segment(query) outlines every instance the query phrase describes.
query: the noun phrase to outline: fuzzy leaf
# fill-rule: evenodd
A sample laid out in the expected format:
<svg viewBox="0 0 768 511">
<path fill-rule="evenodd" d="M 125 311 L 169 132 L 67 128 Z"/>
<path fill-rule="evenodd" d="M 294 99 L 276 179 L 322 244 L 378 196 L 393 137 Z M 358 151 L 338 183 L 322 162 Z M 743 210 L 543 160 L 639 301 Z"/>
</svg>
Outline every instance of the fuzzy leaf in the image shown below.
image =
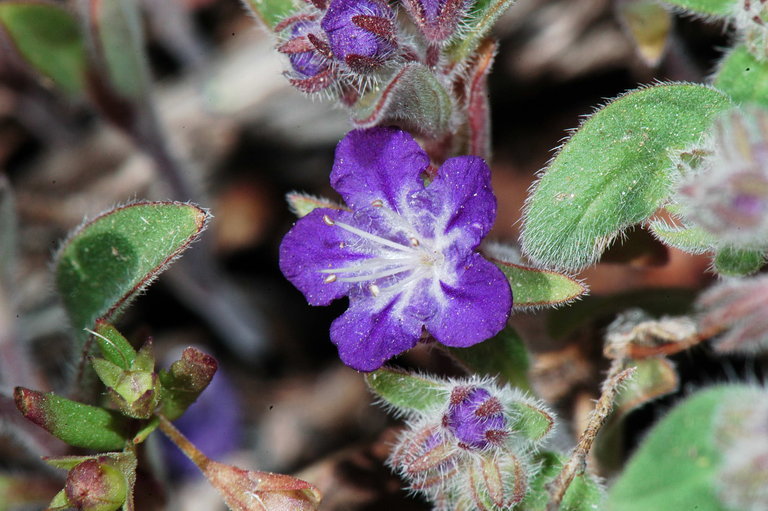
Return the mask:
<svg viewBox="0 0 768 511">
<path fill-rule="evenodd" d="M 724 247 L 718 251 L 713 260 L 713 265 L 718 274 L 726 276 L 736 277 L 749 275 L 756 272 L 762 267 L 765 262 L 765 255 L 764 251 Z"/>
<path fill-rule="evenodd" d="M 733 10 L 737 0 L 663 0 L 668 4 L 683 8 L 687 11 L 694 13 L 711 16 L 728 16 Z"/>
<path fill-rule="evenodd" d="M 529 359 L 525 345 L 515 330 L 510 327 L 506 327 L 494 337 L 483 342 L 467 348 L 448 348 L 449 352 L 454 356 L 474 374 L 493 376 L 498 376 L 510 384 L 525 390 L 530 390 L 530 383 L 528 379 Z"/>
<path fill-rule="evenodd" d="M 493 26 L 497 19 L 513 4 L 515 0 L 477 0 L 461 22 L 462 28 L 458 30 L 456 35 L 446 51 L 451 61 L 457 63 L 461 62 L 474 52 Z"/>
<path fill-rule="evenodd" d="M 308 194 L 297 192 L 291 192 L 286 195 L 286 199 L 292 212 L 299 218 L 301 218 L 307 215 L 316 208 L 344 209 L 342 206 L 328 199 L 321 197 L 316 197 Z"/>
<path fill-rule="evenodd" d="M 26 62 L 69 94 L 78 94 L 82 92 L 84 84 L 85 56 L 85 49 L 79 26 L 74 16 L 67 10 L 57 5 L 37 2 L 9 1 L 0 3 L 0 30 L 6 31 L 15 48 Z"/>
<path fill-rule="evenodd" d="M 523 266 L 493 258 L 488 259 L 497 265 L 508 279 L 513 293 L 514 307 L 518 308 L 561 305 L 572 301 L 587 292 L 587 287 L 580 282 L 566 275 L 552 271 Z"/>
<path fill-rule="evenodd" d="M 538 181 L 526 205 L 522 247 L 532 260 L 543 265 L 576 271 L 596 262 L 603 251 L 624 229 L 649 217 L 669 195 L 674 171 L 668 153 L 697 141 L 709 128 L 716 115 L 732 105 L 722 92 L 704 86 L 689 84 L 669 84 L 645 88 L 627 94 L 613 101 L 586 120 L 560 150 Z"/>
<path fill-rule="evenodd" d="M 93 326 L 97 319 L 113 320 L 124 306 L 153 280 L 175 258 L 192 243 L 205 227 L 208 217 L 206 211 L 194 205 L 170 202 L 145 202 L 119 207 L 101 215 L 75 230 L 61 248 L 56 257 L 56 282 L 72 324 L 77 331 Z"/>
<path fill-rule="evenodd" d="M 66 443 L 72 446 L 104 451 L 122 449 L 129 437 L 128 423 L 124 417 L 112 411 L 80 403 L 49 393 L 42 393 L 17 386 L 14 393 L 17 408 L 26 418 Z"/>
<path fill-rule="evenodd" d="M 768 107 L 768 62 L 760 61 L 748 51 L 745 46 L 741 45 L 733 49 L 720 64 L 719 69 L 715 77 L 713 85 L 729 95 L 736 103 L 743 104 L 751 103 L 758 104 L 764 107 Z"/>
<path fill-rule="evenodd" d="M 295 13 L 298 9 L 292 0 L 242 0 L 243 5 L 260 20 L 265 26 L 271 30 L 283 19 Z"/>
<path fill-rule="evenodd" d="M 650 66 L 656 66 L 663 56 L 672 25 L 672 14 L 655 0 L 623 0 L 618 2 L 617 9 L 620 21 L 633 40 L 638 53 L 646 64 Z"/>
<path fill-rule="evenodd" d="M 521 401 L 517 401 L 512 407 L 515 413 L 516 418 L 511 427 L 517 435 L 521 435 L 531 442 L 536 443 L 544 439 L 552 430 L 555 424 L 555 420 L 553 416 L 548 413 L 546 409 Z"/>
<path fill-rule="evenodd" d="M 749 388 L 734 386 L 721 386 L 698 393 L 677 406 L 659 423 L 650 432 L 632 457 L 621 475 L 609 491 L 606 511 L 647 511 L 653 509 L 695 509 L 699 511 L 724 511 L 724 507 L 719 504 L 714 489 L 720 455 L 714 443 L 713 421 L 720 405 L 742 395 Z"/>
<path fill-rule="evenodd" d="M 123 369 L 127 369 L 131 368 L 137 353 L 131 345 L 113 325 L 99 320 L 96 324 L 95 332 L 99 334 L 94 337 L 104 358 Z"/>
<path fill-rule="evenodd" d="M 702 229 L 698 227 L 680 227 L 668 224 L 665 220 L 652 220 L 648 227 L 655 237 L 667 245 L 681 250 L 691 254 L 701 254 L 712 250 L 718 240 L 715 237 Z"/>
<path fill-rule="evenodd" d="M 531 480 L 529 492 L 521 504 L 520 511 L 546 511 L 549 498 L 547 484 L 557 476 L 566 460 L 567 459 L 551 451 L 544 451 L 535 456 L 534 462 L 541 463 L 541 468 Z M 604 493 L 602 488 L 587 472 L 575 477 L 568 489 L 559 507 L 559 511 L 591 511 L 603 509 L 602 504 Z"/>
<path fill-rule="evenodd" d="M 159 376 L 162 387 L 162 394 L 161 403 L 164 416 L 170 420 L 174 420 L 181 416 L 206 388 L 213 378 L 219 365 L 214 358 L 194 348 L 190 347 L 184 350 L 181 359 L 173 363 L 168 371 L 161 371 Z"/>
<path fill-rule="evenodd" d="M 631 362 L 636 367 L 636 371 L 632 378 L 627 380 L 617 396 L 615 404 L 615 414 L 620 417 L 624 416 L 633 410 L 652 400 L 671 393 L 677 390 L 679 385 L 679 378 L 676 370 L 672 362 L 665 358 L 657 358 L 653 357 Z"/>
<path fill-rule="evenodd" d="M 448 396 L 444 387 L 430 379 L 418 375 L 387 368 L 383 368 L 365 375 L 366 382 L 371 390 L 379 397 L 389 404 L 398 409 L 403 410 L 428 411 L 443 407 L 447 404 Z"/>
<path fill-rule="evenodd" d="M 373 89 L 354 105 L 353 123 L 359 127 L 369 127 L 382 124 L 393 123 L 427 137 L 436 138 L 446 133 L 449 128 L 453 109 L 449 95 L 433 73 L 426 67 L 417 63 L 411 63 L 402 67 L 385 86 Z"/>
</svg>

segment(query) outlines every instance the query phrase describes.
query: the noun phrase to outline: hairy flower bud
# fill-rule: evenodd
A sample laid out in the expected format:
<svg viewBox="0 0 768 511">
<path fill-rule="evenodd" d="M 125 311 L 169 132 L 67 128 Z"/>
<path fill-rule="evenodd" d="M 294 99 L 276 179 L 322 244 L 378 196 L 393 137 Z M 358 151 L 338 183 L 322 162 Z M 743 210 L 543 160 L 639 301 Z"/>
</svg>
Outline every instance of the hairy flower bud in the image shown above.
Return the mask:
<svg viewBox="0 0 768 511">
<path fill-rule="evenodd" d="M 455 35 L 458 30 L 460 22 L 470 3 L 466 0 L 403 0 L 405 8 L 428 42 L 434 44 L 440 44 L 448 41 Z"/>
<path fill-rule="evenodd" d="M 449 407 L 443 418 L 443 426 L 456 437 L 461 447 L 480 449 L 484 448 L 491 444 L 497 444 L 504 440 L 507 433 L 505 429 L 507 424 L 503 412 L 503 406 L 497 398 L 492 396 L 486 389 L 478 387 L 456 387 L 451 394 Z"/>
<path fill-rule="evenodd" d="M 285 73 L 292 85 L 304 92 L 309 93 L 317 92 L 327 88 L 333 84 L 335 78 L 331 52 L 319 22 L 320 13 L 312 12 L 295 15 L 284 20 L 275 28 L 277 32 L 282 34 L 286 39 L 277 48 L 279 52 L 287 55 L 291 66 L 290 70 Z"/>
<path fill-rule="evenodd" d="M 379 67 L 394 55 L 397 45 L 395 22 L 395 13 L 384 0 L 332 0 L 327 11 L 322 20 L 321 25 L 327 36 L 334 59 L 355 73 L 368 73 Z"/>
<path fill-rule="evenodd" d="M 89 459 L 79 464 L 70 470 L 66 479 L 65 492 L 69 504 L 79 510 L 86 511 L 114 511 L 120 508 L 126 500 L 128 486 L 125 475 L 117 468 L 111 464 L 108 458 L 101 457 L 97 459 Z"/>
<path fill-rule="evenodd" d="M 757 58 L 764 61 L 768 59 L 768 3 L 764 0 L 738 0 L 734 6 L 733 17 L 737 32 L 739 32 L 749 52 Z"/>
<path fill-rule="evenodd" d="M 716 122 L 711 139 L 711 147 L 694 168 L 683 161 L 681 165 L 686 173 L 679 186 L 677 198 L 681 205 L 684 219 L 716 236 L 725 245 L 737 248 L 758 249 L 768 248 L 768 112 L 761 109 L 753 108 L 746 110 L 734 109 Z"/>
<path fill-rule="evenodd" d="M 701 332 L 712 335 L 723 331 L 717 342 L 716 348 L 723 352 L 753 353 L 765 350 L 768 346 L 768 317 L 765 313 L 765 306 L 768 301 L 768 275 L 747 279 L 735 279 L 721 283 L 708 290 L 698 299 L 697 306 L 703 313 L 699 322 Z"/>
<path fill-rule="evenodd" d="M 510 509 L 525 497 L 532 476 L 536 470 L 530 459 L 543 439 L 551 431 L 551 427 L 542 428 L 530 426 L 543 422 L 551 425 L 552 415 L 538 402 L 508 387 L 499 388 L 487 380 L 475 378 L 469 380 L 434 383 L 445 386 L 445 402 L 440 408 L 409 414 L 413 420 L 402 434 L 387 463 L 408 482 L 410 489 L 421 493 L 433 503 L 437 511 L 477 510 L 488 511 L 500 511 Z"/>
<path fill-rule="evenodd" d="M 762 511 L 768 508 L 768 435 L 768 391 L 756 388 L 750 398 L 724 404 L 715 422 L 715 440 L 722 452 L 722 460 L 718 475 L 714 480 L 718 481 L 717 495 L 729 509 L 738 509 L 744 511 Z"/>
</svg>

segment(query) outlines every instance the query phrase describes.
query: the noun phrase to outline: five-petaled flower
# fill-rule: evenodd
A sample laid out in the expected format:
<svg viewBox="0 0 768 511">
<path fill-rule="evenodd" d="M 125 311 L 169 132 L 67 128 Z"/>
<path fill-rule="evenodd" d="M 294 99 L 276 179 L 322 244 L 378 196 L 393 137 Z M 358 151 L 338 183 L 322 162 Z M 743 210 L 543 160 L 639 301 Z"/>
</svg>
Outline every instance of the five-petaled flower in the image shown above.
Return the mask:
<svg viewBox="0 0 768 511">
<path fill-rule="evenodd" d="M 332 323 L 330 335 L 344 363 L 358 370 L 369 371 L 379 368 L 386 360 L 413 347 L 421 339 L 424 330 L 445 346 L 467 347 L 492 337 L 504 327 L 512 305 L 512 293 L 502 271 L 475 251 L 490 229 L 496 216 L 496 201 L 490 186 L 490 171 L 484 160 L 470 155 L 447 159 L 428 186 L 422 178 L 430 163 L 427 155 L 408 133 L 396 128 L 379 128 L 351 131 L 337 146 L 335 161 L 330 178 L 332 186 L 344 199 L 349 209 L 318 208 L 299 220 L 285 237 L 280 248 L 280 267 L 285 276 L 301 291 L 311 305 L 325 305 L 345 295 L 349 297 L 349 309 Z"/>
</svg>

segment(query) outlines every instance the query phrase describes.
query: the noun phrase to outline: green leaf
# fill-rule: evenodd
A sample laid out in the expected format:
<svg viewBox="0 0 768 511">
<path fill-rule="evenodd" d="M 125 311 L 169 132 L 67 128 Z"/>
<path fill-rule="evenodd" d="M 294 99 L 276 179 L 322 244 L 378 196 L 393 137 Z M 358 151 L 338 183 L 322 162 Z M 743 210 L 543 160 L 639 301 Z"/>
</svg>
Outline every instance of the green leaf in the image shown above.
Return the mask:
<svg viewBox="0 0 768 511">
<path fill-rule="evenodd" d="M 477 0 L 471 8 L 469 12 L 461 21 L 461 27 L 446 51 L 452 62 L 458 63 L 463 61 L 474 52 L 493 26 L 496 21 L 515 0 Z"/>
<path fill-rule="evenodd" d="M 299 218 L 301 218 L 307 215 L 315 209 L 319 208 L 342 209 L 346 209 L 337 203 L 322 197 L 318 197 L 303 193 L 297 192 L 292 192 L 287 194 L 286 195 L 286 199 L 292 212 Z"/>
<path fill-rule="evenodd" d="M 544 439 L 552 430 L 555 424 L 555 419 L 543 406 L 533 401 L 520 400 L 511 405 L 516 418 L 510 425 L 516 434 L 524 437 L 533 443 L 537 443 Z"/>
<path fill-rule="evenodd" d="M 105 451 L 122 449 L 130 435 L 127 420 L 116 412 L 80 403 L 49 393 L 42 393 L 17 386 L 14 393 L 17 408 L 29 420 L 71 446 Z"/>
<path fill-rule="evenodd" d="M 146 60 L 141 19 L 137 2 L 133 0 L 88 0 L 81 4 L 84 8 L 83 13 L 88 25 L 87 35 L 91 38 L 90 42 L 95 51 L 95 61 L 100 64 L 113 89 L 122 97 L 137 100 L 145 98 L 150 86 L 150 75 Z"/>
<path fill-rule="evenodd" d="M 79 26 L 74 16 L 67 10 L 56 5 L 39 2 L 9 1 L 0 3 L 0 31 L 6 31 L 15 48 L 26 62 L 70 95 L 82 92 L 84 84 L 85 50 Z"/>
<path fill-rule="evenodd" d="M 492 338 L 468 348 L 448 348 L 449 353 L 454 356 L 474 374 L 500 377 L 511 385 L 527 390 L 531 389 L 528 377 L 529 363 L 528 353 L 522 340 L 514 329 L 507 327 Z"/>
<path fill-rule="evenodd" d="M 168 371 L 161 371 L 159 377 L 162 386 L 161 395 L 161 403 L 163 414 L 168 420 L 174 420 L 182 415 L 206 388 L 213 378 L 219 365 L 214 358 L 194 348 L 190 347 L 184 350 L 181 359 L 173 363 Z"/>
<path fill-rule="evenodd" d="M 729 16 L 735 8 L 737 0 L 664 0 L 665 3 L 680 7 L 690 12 L 710 16 Z"/>
<path fill-rule="evenodd" d="M 75 230 L 61 248 L 56 257 L 56 283 L 73 326 L 79 331 L 93 326 L 97 319 L 114 320 L 120 310 L 191 244 L 204 228 L 208 219 L 208 212 L 194 205 L 170 202 L 143 202 L 120 207 L 103 214 Z"/>
<path fill-rule="evenodd" d="M 383 368 L 365 375 L 365 379 L 370 389 L 387 403 L 399 410 L 426 412 L 441 408 L 446 406 L 449 398 L 446 387 L 429 378 L 405 372 L 387 368 Z"/>
<path fill-rule="evenodd" d="M 632 361 L 630 365 L 635 366 L 636 370 L 632 378 L 626 381 L 616 397 L 615 406 L 615 414 L 620 417 L 624 416 L 633 410 L 655 399 L 676 391 L 679 386 L 679 378 L 673 363 L 666 358 L 651 357 L 642 360 Z"/>
<path fill-rule="evenodd" d="M 712 251 L 717 243 L 717 238 L 706 231 L 698 227 L 684 227 L 671 225 L 663 220 L 652 220 L 648 227 L 655 237 L 667 245 L 681 250 L 691 254 L 700 254 Z"/>
<path fill-rule="evenodd" d="M 768 62 L 760 61 L 748 51 L 745 46 L 741 45 L 735 48 L 723 59 L 715 76 L 713 85 L 727 94 L 737 103 L 741 104 L 752 103 L 758 104 L 764 107 L 768 107 Z"/>
<path fill-rule="evenodd" d="M 137 354 L 137 353 L 131 345 L 114 326 L 108 323 L 100 321 L 96 323 L 95 333 L 97 334 L 95 338 L 102 355 L 109 361 L 123 369 L 130 369 Z"/>
<path fill-rule="evenodd" d="M 269 29 L 273 30 L 278 23 L 287 17 L 296 13 L 299 10 L 292 0 L 242 0 L 243 4 L 250 11 Z"/>
<path fill-rule="evenodd" d="M 498 266 L 508 279 L 513 294 L 514 308 L 519 308 L 561 305 L 572 301 L 587 292 L 587 287 L 577 280 L 567 275 L 548 270 L 533 268 L 499 260 L 492 257 L 488 259 Z"/>
<path fill-rule="evenodd" d="M 765 264 L 765 252 L 761 250 L 740 249 L 731 247 L 722 247 L 716 254 L 713 261 L 713 265 L 718 274 L 726 276 L 744 276 L 752 274 L 758 271 Z"/>
<path fill-rule="evenodd" d="M 450 131 L 453 113 L 453 105 L 447 91 L 429 68 L 418 63 L 411 63 L 403 66 L 393 77 L 388 84 L 381 87 L 372 88 L 370 92 L 362 96 L 353 108 L 354 115 L 352 119 L 353 123 L 360 127 L 369 127 L 389 123 L 393 123 L 416 133 L 431 138 L 437 138 Z"/>
<path fill-rule="evenodd" d="M 649 217 L 670 194 L 674 168 L 668 155 L 671 150 L 679 150 L 697 141 L 707 132 L 718 113 L 730 107 L 730 100 L 721 92 L 704 86 L 691 84 L 669 84 L 645 88 L 629 93 L 610 103 L 590 117 L 563 146 L 538 181 L 526 205 L 522 238 L 524 250 L 533 261 L 550 267 L 577 270 L 596 262 L 603 251 L 624 229 Z"/>
<path fill-rule="evenodd" d="M 747 388 L 735 386 L 719 386 L 696 394 L 676 407 L 659 423 L 650 432 L 630 460 L 625 469 L 608 493 L 606 511 L 634 511 L 692 509 L 699 511 L 725 511 L 715 495 L 714 488 L 720 455 L 714 444 L 713 421 L 721 404 L 738 398 Z"/>
<path fill-rule="evenodd" d="M 547 486 L 559 473 L 568 458 L 549 451 L 542 451 L 534 457 L 534 462 L 540 463 L 541 469 L 536 474 L 530 483 L 530 490 L 520 505 L 520 511 L 546 511 L 549 500 L 549 492 Z M 559 507 L 559 511 L 592 511 L 604 509 L 601 504 L 605 493 L 601 487 L 589 474 L 585 473 L 575 477 L 568 489 Z"/>
</svg>

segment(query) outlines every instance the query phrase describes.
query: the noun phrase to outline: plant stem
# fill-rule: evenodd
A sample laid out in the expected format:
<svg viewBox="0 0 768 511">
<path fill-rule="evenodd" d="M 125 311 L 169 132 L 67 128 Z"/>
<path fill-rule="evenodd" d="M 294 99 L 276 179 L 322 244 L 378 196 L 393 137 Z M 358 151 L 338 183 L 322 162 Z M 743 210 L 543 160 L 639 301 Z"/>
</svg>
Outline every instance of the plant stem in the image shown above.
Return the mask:
<svg viewBox="0 0 768 511">
<path fill-rule="evenodd" d="M 583 474 L 586 469 L 586 459 L 597 435 L 606 422 L 613 408 L 614 401 L 624 381 L 633 375 L 637 368 L 633 367 L 622 370 L 623 361 L 614 361 L 602 388 L 602 393 L 589 417 L 588 423 L 570 457 L 555 480 L 548 485 L 550 496 L 547 511 L 557 511 L 570 484 L 577 475 Z"/>
</svg>

